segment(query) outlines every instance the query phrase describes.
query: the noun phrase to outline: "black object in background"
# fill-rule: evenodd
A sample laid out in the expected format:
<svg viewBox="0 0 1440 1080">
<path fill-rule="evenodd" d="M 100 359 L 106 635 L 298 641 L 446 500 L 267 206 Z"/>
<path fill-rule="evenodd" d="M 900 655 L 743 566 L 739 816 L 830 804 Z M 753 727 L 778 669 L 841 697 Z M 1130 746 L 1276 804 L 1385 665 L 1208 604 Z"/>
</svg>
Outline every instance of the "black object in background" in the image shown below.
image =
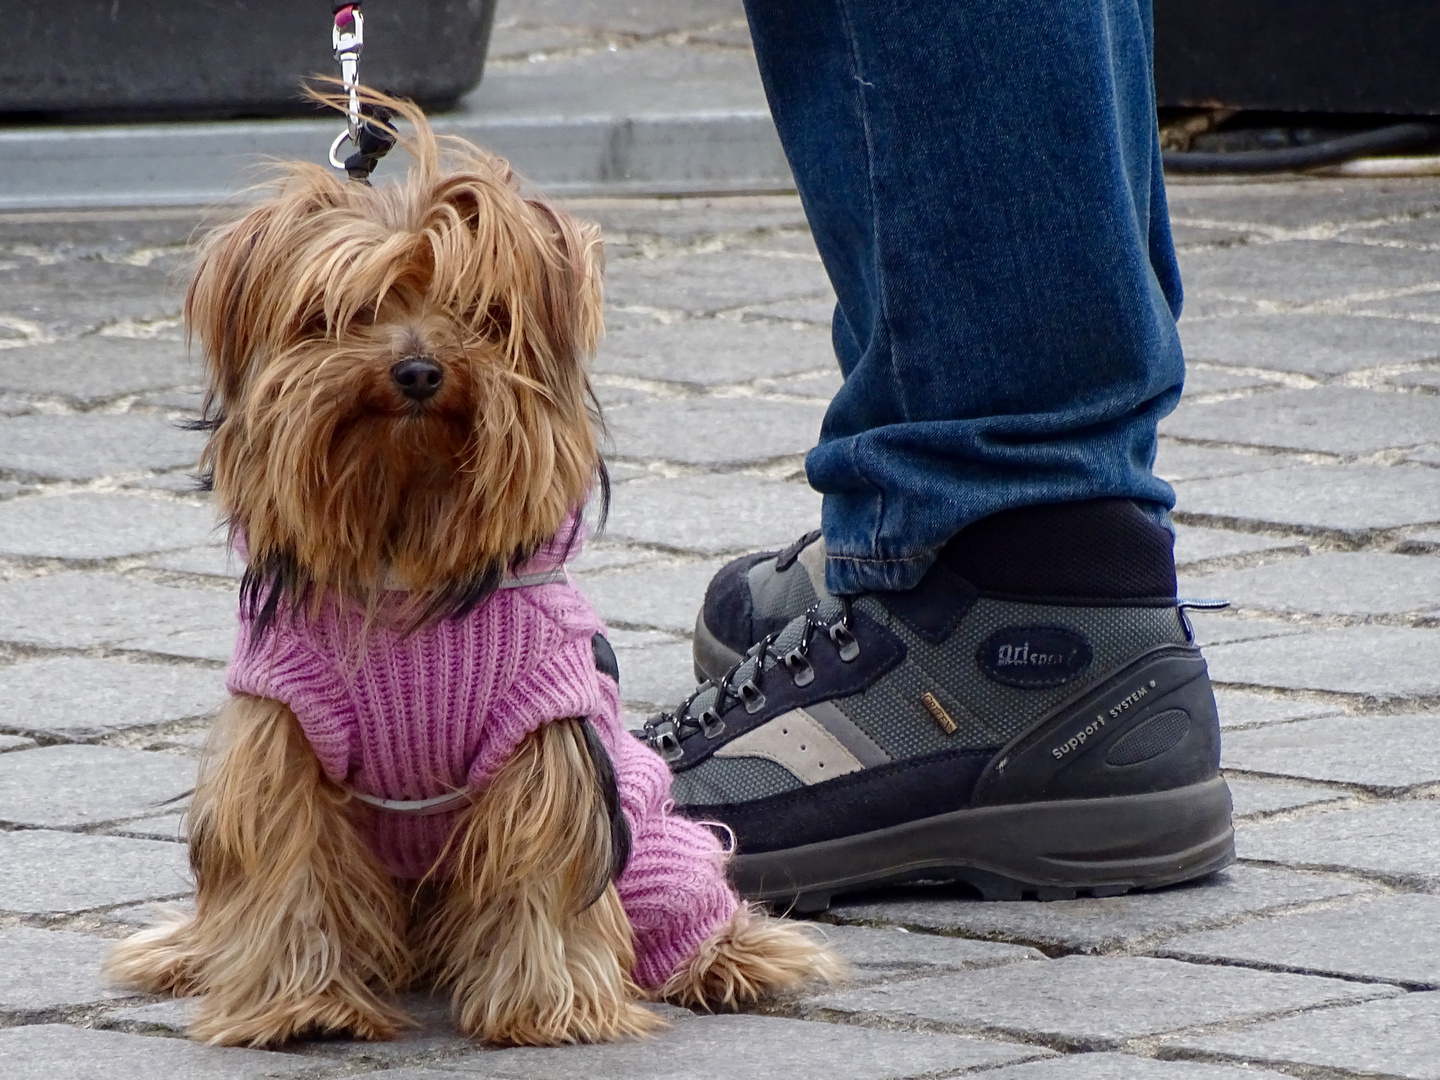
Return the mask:
<svg viewBox="0 0 1440 1080">
<path fill-rule="evenodd" d="M 315 74 L 339 75 L 331 44 L 332 5 L 316 0 L 0 0 L 0 112 L 12 120 L 60 118 L 150 118 L 291 115 L 315 109 L 299 97 L 300 80 Z M 494 14 L 495 0 L 374 0 L 364 3 L 365 43 L 360 69 L 361 84 L 414 99 L 430 110 L 447 108 L 480 82 Z"/>
<path fill-rule="evenodd" d="M 1201 107 L 1298 112 L 1440 115 L 1440 4 L 1433 0 L 1154 0 L 1156 103 L 1161 107 Z"/>
</svg>

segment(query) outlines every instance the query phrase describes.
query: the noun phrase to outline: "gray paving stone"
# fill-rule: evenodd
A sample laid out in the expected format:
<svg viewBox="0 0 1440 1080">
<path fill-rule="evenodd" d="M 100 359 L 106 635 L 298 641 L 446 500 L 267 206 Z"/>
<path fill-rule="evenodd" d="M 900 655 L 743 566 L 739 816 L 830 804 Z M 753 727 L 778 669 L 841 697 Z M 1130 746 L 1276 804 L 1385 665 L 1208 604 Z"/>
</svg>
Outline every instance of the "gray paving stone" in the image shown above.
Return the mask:
<svg viewBox="0 0 1440 1080">
<path fill-rule="evenodd" d="M 1429 469 L 1409 467 L 1352 466 L 1305 466 L 1241 476 L 1185 481 L 1177 484 L 1179 518 L 1184 523 L 1218 525 L 1229 521 L 1282 526 L 1367 539 L 1373 531 L 1440 522 L 1440 488 Z M 1198 514 L 1210 520 L 1195 520 Z"/>
<path fill-rule="evenodd" d="M 780 235 L 808 235 L 809 227 L 798 196 L 789 195 L 668 198 L 607 198 L 566 200 L 566 205 L 577 216 L 600 224 L 608 245 L 614 238 L 639 239 L 662 239 L 674 245 L 693 245 L 721 238 L 732 240 L 743 237 L 762 238 Z M 668 6 L 672 0 L 651 0 Z M 504 18 L 503 14 L 497 16 L 497 27 Z"/>
<path fill-rule="evenodd" d="M 1217 250 L 1193 251 L 1181 257 L 1181 268 L 1188 295 L 1303 304 L 1326 299 L 1368 299 L 1374 294 L 1439 281 L 1432 253 L 1311 240 L 1287 240 L 1282 242 Z"/>
<path fill-rule="evenodd" d="M 1432 467 L 1440 466 L 1440 447 L 1425 447 L 1406 455 L 1405 459 L 1406 463 L 1413 462 Z"/>
<path fill-rule="evenodd" d="M 1440 668 L 1433 660 L 1440 652 L 1440 630 L 1371 626 L 1354 626 L 1319 630 L 1290 637 L 1213 645 L 1205 651 L 1213 678 L 1221 682 L 1282 689 L 1325 691 L 1361 695 L 1380 703 L 1398 701 L 1413 696 L 1440 696 Z"/>
<path fill-rule="evenodd" d="M 1385 376 L 1383 382 L 1388 385 L 1415 389 L 1431 393 L 1440 393 L 1440 368 L 1434 367 L 1427 367 L 1420 370 L 1407 371 Z"/>
<path fill-rule="evenodd" d="M 200 382 L 204 379 L 199 361 L 188 354 L 184 343 L 169 341 L 147 341 L 95 336 L 71 341 L 0 350 L 0 387 L 37 397 L 62 398 L 88 406 L 124 395 Z"/>
<path fill-rule="evenodd" d="M 758 389 L 782 394 L 814 398 L 828 403 L 843 386 L 844 379 L 838 369 L 822 369 L 822 370 L 778 378 L 757 380 L 755 384 Z"/>
<path fill-rule="evenodd" d="M 593 532 L 591 539 L 586 542 L 581 552 L 565 565 L 573 572 L 584 573 L 637 566 L 662 560 L 665 556 L 658 556 L 653 552 L 635 549 L 607 542 L 595 543 Z"/>
<path fill-rule="evenodd" d="M 1159 1061 L 1121 1053 L 1081 1053 L 1000 1068 L 988 1074 L 985 1080 L 1277 1080 L 1281 1074 L 1249 1068 L 1192 1062 Z"/>
<path fill-rule="evenodd" d="M 790 327 L 773 323 L 707 319 L 631 325 L 608 334 L 594 363 L 594 371 L 701 386 L 747 382 L 761 378 L 835 368 L 836 362 L 828 333 L 819 329 Z"/>
<path fill-rule="evenodd" d="M 1133 945 L 1156 937 L 1224 924 L 1238 918 L 1368 891 L 1369 886 L 1349 880 L 1263 868 L 1236 866 L 1196 883 L 1151 893 L 1099 899 L 1042 902 L 1028 901 L 993 903 L 975 901 L 943 886 L 897 890 L 837 900 L 829 916 L 837 921 L 875 925 L 902 925 L 919 930 L 1031 944 L 1043 948 L 1099 953 Z"/>
<path fill-rule="evenodd" d="M 99 659 L 84 657 L 54 657 L 25 661 L 0 669 L 0 727 L 71 741 L 89 741 L 116 731 L 202 716 L 215 710 L 226 699 L 222 671 L 167 664 L 140 664 L 118 659 Z"/>
<path fill-rule="evenodd" d="M 113 944 L 111 940 L 66 931 L 44 930 L 17 926 L 0 929 L 0 1012 L 32 1012 L 98 1003 L 126 996 L 127 992 L 108 984 L 101 976 L 100 966 Z"/>
<path fill-rule="evenodd" d="M 170 492 L 176 494 L 194 496 L 200 494 L 194 467 L 181 470 L 136 476 L 125 480 L 119 485 L 122 490 L 153 491 Z"/>
<path fill-rule="evenodd" d="M 1164 438 L 1160 443 L 1154 468 L 1155 474 L 1168 482 L 1241 475 L 1289 467 L 1299 463 L 1294 456 L 1281 453 L 1263 452 L 1246 452 L 1180 443 Z"/>
<path fill-rule="evenodd" d="M 71 494 L 12 499 L 0 504 L 0 554 L 82 560 L 104 559 L 188 547 L 206 542 L 215 527 L 215 512 L 209 507 L 135 494 L 82 492 Z"/>
<path fill-rule="evenodd" d="M 610 639 L 619 663 L 621 695 L 625 701 L 667 708 L 678 704 L 695 686 L 690 643 L 668 634 L 619 630 L 610 632 Z"/>
<path fill-rule="evenodd" d="M 510 24 L 533 26 L 567 26 L 628 35 L 655 36 L 676 31 L 707 27 L 716 23 L 745 17 L 738 0 L 686 0 L 682 5 L 669 0 L 582 0 L 576 3 L 561 3 L 556 0 L 535 0 L 522 8 L 514 8 L 497 17 L 497 28 Z"/>
<path fill-rule="evenodd" d="M 159 569 L 182 573 L 238 580 L 244 573 L 245 565 L 231 549 L 223 545 L 207 545 L 160 556 L 149 561 L 149 565 Z"/>
<path fill-rule="evenodd" d="M 576 575 L 576 579 L 607 623 L 634 629 L 657 629 L 687 636 L 691 634 L 708 583 L 723 563 L 716 561 L 661 566 L 651 566 L 594 574 Z"/>
<path fill-rule="evenodd" d="M 1222 728 L 1247 727 L 1336 714 L 1343 710 L 1333 703 L 1225 688 L 1219 688 L 1215 693 Z"/>
<path fill-rule="evenodd" d="M 900 927 L 874 927 L 811 924 L 848 966 L 847 986 L 894 979 L 976 969 L 1045 958 L 1038 950 L 1023 946 L 912 932 Z"/>
<path fill-rule="evenodd" d="M 715 467 L 753 464 L 806 453 L 815 445 L 825 408 L 823 402 L 706 398 L 651 401 L 614 408 L 605 414 L 617 457 L 645 461 L 660 460 Z"/>
<path fill-rule="evenodd" d="M 1250 777 L 1227 772 L 1226 779 L 1232 795 L 1233 813 L 1236 819 L 1277 813 L 1301 807 L 1337 801 L 1346 798 L 1345 794 L 1331 789 Z"/>
<path fill-rule="evenodd" d="M 1440 1076 L 1440 1057 L 1435 1052 L 1435 1031 L 1440 1028 L 1440 992 L 1416 993 L 1344 1008 L 1329 1008 L 1287 1017 L 1240 1030 L 1184 1037 L 1165 1048 L 1167 1052 L 1211 1056 L 1249 1064 L 1268 1064 L 1287 1070 L 1309 1067 L 1323 1070 L 1326 1075 L 1355 1075 L 1392 1077 L 1407 1080 L 1437 1080 Z"/>
<path fill-rule="evenodd" d="M 1270 314 L 1195 321 L 1183 320 L 1179 325 L 1187 359 L 1319 376 L 1329 376 L 1381 366 L 1417 362 L 1440 354 L 1433 326 L 1404 320 L 1350 315 Z"/>
<path fill-rule="evenodd" d="M 28 415 L 0 421 L 0 470 L 27 478 L 86 480 L 103 476 L 192 466 L 198 459 L 203 440 L 199 433 L 182 431 L 164 417 L 150 414 L 86 414 L 82 415 Z"/>
<path fill-rule="evenodd" d="M 1378 299 L 1346 305 L 1355 312 L 1370 317 L 1392 318 L 1417 322 L 1420 326 L 1433 325 L 1432 321 L 1440 312 L 1440 288 L 1422 288 L 1411 291 L 1402 291 L 1400 295 L 1383 295 Z"/>
<path fill-rule="evenodd" d="M 179 1039 L 145 1036 L 56 1025 L 38 1025 L 0 1030 L 0 1067 L 7 1080 L 212 1080 L 256 1080 L 314 1075 L 314 1064 L 287 1054 L 257 1050 L 203 1046 Z"/>
<path fill-rule="evenodd" d="M 147 818 L 112 827 L 105 831 L 109 835 L 178 842 L 186 842 L 184 813 Z"/>
<path fill-rule="evenodd" d="M 104 573 L 66 572 L 0 584 L 0 640 L 54 647 L 82 648 L 104 646 L 221 661 L 229 660 L 235 637 L 236 613 L 234 597 L 221 592 L 165 586 Z"/>
<path fill-rule="evenodd" d="M 1395 990 L 1318 977 L 1192 964 L 1152 958 L 1067 956 L 1057 959 L 840 992 L 814 999 L 809 1009 L 820 1016 L 864 1016 L 890 1022 L 935 1024 L 969 1032 L 1044 1039 L 1052 1045 L 1078 1049 L 1114 1049 L 1131 1039 L 1156 1036 L 1179 1029 L 1241 1020 L 1330 1003 L 1360 1000 L 1399 992 Z"/>
<path fill-rule="evenodd" d="M 423 992 L 411 992 L 400 997 L 400 1004 L 420 1026 L 402 1032 L 398 1038 L 387 1042 L 317 1039 L 295 1044 L 294 1050 L 313 1059 L 321 1058 L 339 1060 L 347 1069 L 366 1070 L 380 1066 L 401 1066 L 399 1070 L 374 1073 L 366 1071 L 362 1075 L 389 1078 L 396 1075 L 408 1075 L 405 1068 L 426 1068 L 413 1062 L 433 1061 L 444 1080 L 456 1080 L 457 1072 L 447 1070 L 453 1065 L 494 1051 L 460 1035 L 450 1017 L 449 1003 L 445 995 L 433 996 Z M 642 1003 L 642 1007 L 672 1024 L 685 1023 L 696 1018 L 690 1011 L 666 1004 Z"/>
<path fill-rule="evenodd" d="M 681 1022 L 649 1040 L 585 1047 L 500 1050 L 443 1063 L 460 1074 L 501 1078 L 544 1077 L 548 1080 L 670 1080 L 683 1076 L 705 1075 L 706 1080 L 753 1080 L 758 1076 L 782 1076 L 790 1080 L 882 1080 L 928 1076 L 1046 1056 L 1048 1052 L 1039 1048 L 947 1035 L 879 1030 L 752 1015 L 718 1015 Z"/>
<path fill-rule="evenodd" d="M 1175 558 L 1178 571 L 1186 571 L 1203 565 L 1245 561 L 1252 557 L 1263 556 L 1267 558 L 1309 553 L 1309 545 L 1298 540 L 1194 526 L 1176 525 Z"/>
<path fill-rule="evenodd" d="M 198 1010 L 200 1002 L 198 998 L 170 998 L 150 1004 L 119 1009 L 107 1010 L 97 1026 L 144 1033 L 157 1033 L 184 1034 Z"/>
<path fill-rule="evenodd" d="M 1440 849 L 1433 838 L 1440 833 L 1440 803 L 1424 800 L 1406 800 L 1400 802 L 1318 809 L 1292 819 L 1256 822 L 1237 832 L 1236 848 L 1239 858 L 1282 864 L 1340 870 L 1380 876 L 1413 887 L 1432 888 L 1440 883 Z"/>
<path fill-rule="evenodd" d="M 1192 625 L 1198 642 L 1207 649 L 1211 646 L 1230 642 L 1259 641 L 1278 637 L 1293 636 L 1310 632 L 1310 628 L 1298 624 L 1277 619 L 1243 616 L 1225 611 L 1218 612 L 1187 610 L 1186 615 Z M 1230 599 L 1226 597 L 1212 597 L 1208 599 Z"/>
<path fill-rule="evenodd" d="M 1287 390 L 1207 404 L 1184 405 L 1160 423 L 1160 432 L 1169 437 L 1344 455 L 1357 455 L 1432 442 L 1440 435 L 1440 395 L 1380 393 L 1336 385 L 1305 390 Z"/>
<path fill-rule="evenodd" d="M 1440 782 L 1440 714 L 1423 714 L 1336 716 L 1229 733 L 1223 743 L 1222 766 L 1252 772 L 1359 785 L 1394 794 L 1416 786 Z"/>
<path fill-rule="evenodd" d="M 79 826 L 161 811 L 163 802 L 194 787 L 195 762 L 180 756 L 97 746 L 51 746 L 31 750 L 22 755 L 0 755 L 0 822 L 47 827 Z"/>
<path fill-rule="evenodd" d="M 1287 614 L 1297 613 L 1372 616 L 1432 611 L 1440 607 L 1440 558 L 1426 555 L 1400 555 L 1369 552 L 1324 553 L 1304 558 L 1287 559 L 1252 568 L 1232 570 L 1188 578 L 1181 582 L 1182 595 L 1225 596 L 1236 606 Z"/>
<path fill-rule="evenodd" d="M 817 256 L 778 257 L 751 252 L 723 250 L 714 252 L 615 261 L 606 268 L 606 299 L 609 306 L 708 314 L 749 305 L 827 295 L 832 289 Z"/>
<path fill-rule="evenodd" d="M 186 852 L 180 844 L 39 830 L 0 831 L 0 865 L 7 869 L 0 877 L 0 911 L 23 913 L 73 912 L 180 895 L 190 890 Z"/>
<path fill-rule="evenodd" d="M 828 329 L 832 325 L 837 299 L 831 291 L 816 297 L 780 301 L 766 304 L 747 305 L 744 311 L 747 318 L 770 319 L 808 323 Z"/>
<path fill-rule="evenodd" d="M 418 993 L 402 995 L 399 1002 L 417 1023 L 418 1027 L 402 1030 L 395 1040 L 383 1042 L 337 1039 L 296 1040 L 286 1045 L 285 1052 L 331 1073 L 323 1059 L 339 1059 L 344 1062 L 346 1075 L 353 1070 L 368 1070 L 429 1056 L 446 1057 L 477 1052 L 478 1044 L 460 1035 L 449 1018 L 447 999 Z M 107 1010 L 96 1022 L 99 1027 L 143 1034 L 185 1035 L 198 1009 L 198 999 L 167 999 L 150 1005 Z M 456 1074 L 446 1071 L 431 1074 L 453 1080 Z"/>
<path fill-rule="evenodd" d="M 132 930 L 149 927 L 168 920 L 173 914 L 194 915 L 196 909 L 193 897 L 166 900 L 160 903 L 147 902 L 125 905 L 104 911 L 97 918 L 128 935 Z"/>
<path fill-rule="evenodd" d="M 671 549 L 713 554 L 782 548 L 819 525 L 821 496 L 803 482 L 761 480 L 753 476 L 725 474 L 636 480 L 616 489 L 606 530 L 607 539 L 634 541 Z"/>
<path fill-rule="evenodd" d="M 1440 554 L 1440 528 L 1418 530 L 1411 533 L 1397 546 L 1396 550 L 1408 554 Z"/>
<path fill-rule="evenodd" d="M 1344 906 L 1270 918 L 1229 928 L 1180 936 L 1158 943 L 1155 953 L 1181 959 L 1224 960 L 1304 973 L 1389 981 L 1420 989 L 1440 989 L 1440 897 L 1429 895 L 1393 895 L 1361 898 Z"/>
<path fill-rule="evenodd" d="M 12 215 L 0 222 L 0 241 L 9 246 L 8 251 L 14 255 L 17 245 L 26 245 L 46 255 L 66 258 L 126 256 L 139 249 L 184 245 L 204 219 L 206 210 L 194 207 L 166 207 L 115 212 Z"/>
<path fill-rule="evenodd" d="M 1433 181 L 1426 179 L 1363 180 L 1355 179 L 1333 179 L 1318 183 L 1309 178 L 1258 184 L 1244 182 L 1216 183 L 1208 179 L 1201 183 L 1170 183 L 1168 200 L 1172 217 L 1184 222 L 1204 222 L 1269 229 L 1314 229 L 1318 226 L 1374 222 L 1378 227 L 1435 211 L 1440 204 Z"/>
<path fill-rule="evenodd" d="M 1232 370 L 1221 366 L 1195 363 L 1187 357 L 1182 405 L 1193 403 L 1198 399 L 1207 400 L 1267 393 L 1282 388 L 1281 376 L 1249 370 Z"/>
<path fill-rule="evenodd" d="M 39 325 L 49 335 L 75 339 L 121 320 L 144 322 L 180 315 L 182 287 L 171 279 L 170 271 L 160 266 L 143 267 L 82 259 L 0 269 L 0 311 Z"/>
</svg>

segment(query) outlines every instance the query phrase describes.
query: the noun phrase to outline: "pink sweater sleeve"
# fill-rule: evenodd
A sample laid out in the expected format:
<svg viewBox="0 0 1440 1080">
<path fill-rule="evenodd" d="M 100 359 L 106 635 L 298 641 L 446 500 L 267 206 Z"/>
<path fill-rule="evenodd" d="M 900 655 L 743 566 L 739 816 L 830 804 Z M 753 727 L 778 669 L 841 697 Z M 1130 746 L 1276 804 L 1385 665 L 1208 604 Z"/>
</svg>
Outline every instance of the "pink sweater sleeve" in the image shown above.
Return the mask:
<svg viewBox="0 0 1440 1080">
<path fill-rule="evenodd" d="M 328 778 L 343 783 L 349 774 L 356 729 L 354 702 L 334 666 L 326 662 L 304 638 L 281 619 L 253 649 L 250 623 L 242 618 L 240 634 L 225 677 L 228 691 L 278 700 L 290 707 L 300 719 L 303 729 Z"/>
<path fill-rule="evenodd" d="M 617 691 L 609 679 L 599 679 L 607 706 L 592 719 L 615 764 L 622 806 L 631 827 L 632 849 L 629 863 L 616 884 L 620 898 L 634 929 L 636 952 L 635 978 L 643 988 L 657 989 L 699 952 L 700 945 L 728 922 L 740 904 L 723 871 L 725 856 L 717 837 L 708 829 L 674 814 L 670 791 L 670 772 L 660 757 L 623 728 Z"/>
</svg>

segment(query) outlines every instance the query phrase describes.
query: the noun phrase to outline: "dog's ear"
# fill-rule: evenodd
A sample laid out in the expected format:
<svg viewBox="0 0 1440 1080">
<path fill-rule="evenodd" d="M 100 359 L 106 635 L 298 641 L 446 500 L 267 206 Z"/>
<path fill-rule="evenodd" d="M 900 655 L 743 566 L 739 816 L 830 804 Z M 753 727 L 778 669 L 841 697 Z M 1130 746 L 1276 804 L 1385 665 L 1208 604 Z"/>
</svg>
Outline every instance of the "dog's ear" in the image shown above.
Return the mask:
<svg viewBox="0 0 1440 1080">
<path fill-rule="evenodd" d="M 540 328 L 547 340 L 548 349 L 558 360 L 583 365 L 593 356 L 603 332 L 602 278 L 603 272 L 603 250 L 598 227 L 591 223 L 578 221 L 539 200 L 526 200 L 548 232 L 548 257 L 544 263 L 543 275 L 546 300 L 541 306 L 542 320 Z"/>
<path fill-rule="evenodd" d="M 213 231 L 203 243 L 185 300 L 184 313 L 187 335 L 200 341 L 208 373 L 211 399 L 218 397 L 221 408 L 240 399 L 254 353 L 267 328 L 261 313 L 264 288 L 264 244 L 273 223 L 274 207 L 268 204 L 251 211 L 240 220 Z"/>
</svg>

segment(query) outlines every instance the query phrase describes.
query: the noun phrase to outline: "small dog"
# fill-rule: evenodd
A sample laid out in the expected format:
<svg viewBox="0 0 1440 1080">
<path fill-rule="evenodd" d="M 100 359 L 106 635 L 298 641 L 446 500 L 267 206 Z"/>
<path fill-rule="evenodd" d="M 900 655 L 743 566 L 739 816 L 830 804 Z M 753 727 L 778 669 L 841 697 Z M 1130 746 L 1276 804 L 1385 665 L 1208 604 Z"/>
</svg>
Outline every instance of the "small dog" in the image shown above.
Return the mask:
<svg viewBox="0 0 1440 1080">
<path fill-rule="evenodd" d="M 833 957 L 809 937 L 740 903 L 724 878 L 723 851 L 710 830 L 669 813 L 669 770 L 622 727 L 612 659 L 598 618 L 561 566 L 578 539 L 577 510 L 604 475 L 597 448 L 598 414 L 585 367 L 602 331 L 599 230 L 521 192 L 506 163 L 460 140 L 436 138 L 414 106 L 372 94 L 414 128 L 407 181 L 379 187 L 343 182 L 318 166 L 291 164 L 273 197 L 204 241 L 184 306 L 188 329 L 202 343 L 209 379 L 202 465 L 248 566 L 241 588 L 240 635 L 226 681 L 233 694 L 216 723 L 187 816 L 197 909 L 118 943 L 106 966 L 114 979 L 150 991 L 203 997 L 191 1033 L 216 1044 L 270 1045 L 308 1032 L 385 1039 L 409 1022 L 391 995 L 422 980 L 450 991 L 457 1023 L 466 1033 L 495 1043 L 544 1045 L 641 1035 L 660 1024 L 644 999 L 724 1008 L 837 971 Z"/>
</svg>

